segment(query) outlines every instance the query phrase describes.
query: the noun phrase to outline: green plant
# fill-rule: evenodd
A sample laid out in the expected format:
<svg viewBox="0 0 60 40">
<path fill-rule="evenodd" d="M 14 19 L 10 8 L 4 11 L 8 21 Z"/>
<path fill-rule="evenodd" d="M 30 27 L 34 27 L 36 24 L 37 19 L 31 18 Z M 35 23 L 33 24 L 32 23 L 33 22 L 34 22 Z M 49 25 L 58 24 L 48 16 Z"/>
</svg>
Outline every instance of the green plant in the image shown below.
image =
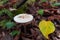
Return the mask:
<svg viewBox="0 0 60 40">
<path fill-rule="evenodd" d="M 5 25 L 6 28 L 9 29 L 13 28 L 15 25 L 15 23 L 13 22 L 6 22 Z"/>
<path fill-rule="evenodd" d="M 60 3 L 54 3 L 53 6 L 60 6 Z"/>
<path fill-rule="evenodd" d="M 2 28 L 5 28 L 5 24 L 7 21 L 8 20 L 3 20 L 0 22 L 0 26 L 2 26 Z"/>
<path fill-rule="evenodd" d="M 0 22 L 0 26 L 3 28 L 11 29 L 12 28 L 15 26 L 15 23 L 10 21 L 11 20 L 3 20 Z"/>
<path fill-rule="evenodd" d="M 0 0 L 0 6 L 1 6 L 7 3 L 9 1 L 7 0 Z"/>
<path fill-rule="evenodd" d="M 19 31 L 15 30 L 11 32 L 10 35 L 12 36 L 19 35 L 21 33 Z"/>
<path fill-rule="evenodd" d="M 43 15 L 44 14 L 44 10 L 43 9 L 39 9 L 41 10 L 38 10 L 38 14 Z"/>
<path fill-rule="evenodd" d="M 25 12 L 26 10 L 26 5 L 22 5 L 16 12 L 16 14 L 20 14 Z"/>
<path fill-rule="evenodd" d="M 25 13 L 28 7 L 27 8 L 27 3 L 30 4 L 36 1 L 34 0 L 27 0 L 25 4 L 21 6 L 19 6 L 21 7 L 14 12 L 17 14 Z"/>
<path fill-rule="evenodd" d="M 7 9 L 3 8 L 4 9 L 0 10 L 0 16 L 4 14 L 7 14 L 11 19 L 13 16 L 13 15 L 11 11 Z"/>
</svg>

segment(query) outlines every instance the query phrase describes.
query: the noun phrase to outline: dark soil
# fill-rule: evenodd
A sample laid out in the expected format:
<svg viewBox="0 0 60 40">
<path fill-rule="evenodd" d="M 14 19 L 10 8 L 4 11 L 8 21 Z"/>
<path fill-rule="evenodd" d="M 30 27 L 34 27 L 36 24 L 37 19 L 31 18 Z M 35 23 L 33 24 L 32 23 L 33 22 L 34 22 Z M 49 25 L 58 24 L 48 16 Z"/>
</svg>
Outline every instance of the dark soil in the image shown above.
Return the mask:
<svg viewBox="0 0 60 40">
<path fill-rule="evenodd" d="M 49 35 L 50 40 L 60 40 L 60 36 L 59 38 L 60 34 L 60 13 L 57 13 L 58 9 L 56 9 L 56 7 L 50 7 L 50 5 L 46 4 L 49 6 L 45 8 L 43 4 L 43 6 L 39 6 L 37 2 L 33 3 L 35 4 L 29 5 L 28 6 L 27 13 L 32 14 L 34 17 L 34 21 L 33 19 L 32 23 L 25 25 L 23 25 L 16 23 L 16 26 L 13 28 L 8 30 L 6 29 L 0 28 L 0 40 L 47 40 L 42 34 L 39 30 L 38 25 L 40 21 L 40 20 L 45 19 L 46 20 L 50 20 L 55 24 L 55 28 L 56 28 L 55 32 Z M 21 33 L 20 34 L 13 37 L 10 35 L 8 34 L 12 31 L 15 30 L 21 31 Z M 42 16 L 37 13 L 37 10 L 42 9 L 40 8 L 44 9 L 44 15 Z M 2 15 L 1 17 L 0 15 L 0 20 L 4 20 L 10 17 L 7 17 L 7 15 Z M 26 29 L 24 29 L 25 26 Z M 58 8 L 59 7 L 57 7 L 57 8 Z M 47 10 L 47 11 L 46 12 L 46 10 Z M 13 22 L 14 22 L 14 21 L 13 20 Z"/>
</svg>

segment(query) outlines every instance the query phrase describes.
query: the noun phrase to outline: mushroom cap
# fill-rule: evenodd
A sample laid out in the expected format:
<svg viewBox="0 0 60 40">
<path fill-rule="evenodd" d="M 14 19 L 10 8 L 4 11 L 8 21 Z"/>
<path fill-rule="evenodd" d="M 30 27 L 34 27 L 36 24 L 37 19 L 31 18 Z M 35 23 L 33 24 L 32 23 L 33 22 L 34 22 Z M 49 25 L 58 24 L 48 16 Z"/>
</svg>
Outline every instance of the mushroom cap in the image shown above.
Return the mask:
<svg viewBox="0 0 60 40">
<path fill-rule="evenodd" d="M 29 22 L 33 20 L 33 16 L 30 14 L 18 14 L 20 15 L 16 15 L 14 18 L 14 21 L 18 23 L 25 23 Z"/>
</svg>

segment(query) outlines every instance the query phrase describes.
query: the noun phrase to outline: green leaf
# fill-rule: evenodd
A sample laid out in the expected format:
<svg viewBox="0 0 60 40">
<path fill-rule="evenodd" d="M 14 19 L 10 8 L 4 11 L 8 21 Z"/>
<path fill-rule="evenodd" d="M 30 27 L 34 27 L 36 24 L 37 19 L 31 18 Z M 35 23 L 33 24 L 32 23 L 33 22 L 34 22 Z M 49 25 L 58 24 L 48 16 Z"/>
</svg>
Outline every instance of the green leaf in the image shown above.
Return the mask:
<svg viewBox="0 0 60 40">
<path fill-rule="evenodd" d="M 0 0 L 0 6 L 6 4 L 8 1 L 9 0 Z"/>
<path fill-rule="evenodd" d="M 0 22 L 0 26 L 5 29 L 6 28 L 5 25 L 9 20 L 3 20 Z"/>
<path fill-rule="evenodd" d="M 48 35 L 54 32 L 55 31 L 55 27 L 53 23 L 51 21 L 47 21 L 43 20 L 39 23 L 39 28 L 42 33 L 45 37 L 45 38 L 49 39 Z"/>
<path fill-rule="evenodd" d="M 6 14 L 11 18 L 13 17 L 13 15 L 11 11 L 7 9 L 5 9 L 5 8 L 0 11 L 1 12 L 0 15 L 5 13 Z"/>
<path fill-rule="evenodd" d="M 16 13 L 16 15 L 19 14 L 27 12 L 26 11 L 27 5 L 26 4 L 22 5 L 18 10 L 17 8 L 16 12 L 13 13 Z"/>
<path fill-rule="evenodd" d="M 12 12 L 7 9 L 2 10 L 5 12 L 3 13 L 6 13 L 11 19 L 13 16 Z"/>
<path fill-rule="evenodd" d="M 13 28 L 15 25 L 15 23 L 11 22 L 7 22 L 5 25 L 6 28 L 7 26 L 7 29 Z"/>
<path fill-rule="evenodd" d="M 19 31 L 15 30 L 11 32 L 10 35 L 12 36 L 19 35 L 21 33 Z"/>
<path fill-rule="evenodd" d="M 53 6 L 60 6 L 60 3 L 54 3 Z"/>
<path fill-rule="evenodd" d="M 44 14 L 44 10 L 43 9 L 39 9 L 41 10 L 38 10 L 38 14 L 43 15 Z"/>
</svg>

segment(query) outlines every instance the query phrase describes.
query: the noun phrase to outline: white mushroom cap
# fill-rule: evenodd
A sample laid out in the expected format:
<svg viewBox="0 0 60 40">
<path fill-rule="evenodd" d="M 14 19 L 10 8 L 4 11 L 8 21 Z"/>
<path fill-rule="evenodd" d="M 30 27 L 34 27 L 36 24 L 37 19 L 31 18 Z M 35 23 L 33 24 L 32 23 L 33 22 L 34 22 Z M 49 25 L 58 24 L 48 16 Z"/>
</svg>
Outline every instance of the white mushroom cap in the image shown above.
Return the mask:
<svg viewBox="0 0 60 40">
<path fill-rule="evenodd" d="M 14 21 L 18 23 L 25 23 L 29 22 L 33 20 L 33 16 L 30 14 L 20 14 L 14 17 Z"/>
</svg>

